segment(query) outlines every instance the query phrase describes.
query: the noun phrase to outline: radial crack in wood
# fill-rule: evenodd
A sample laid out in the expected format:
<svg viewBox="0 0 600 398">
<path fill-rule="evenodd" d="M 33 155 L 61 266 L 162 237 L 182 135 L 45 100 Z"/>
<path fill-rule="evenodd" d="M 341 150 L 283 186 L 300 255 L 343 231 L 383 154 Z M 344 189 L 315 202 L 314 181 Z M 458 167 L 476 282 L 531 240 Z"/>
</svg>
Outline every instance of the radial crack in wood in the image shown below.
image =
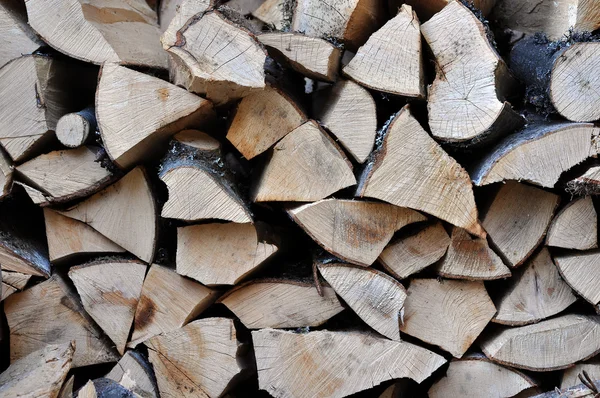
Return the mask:
<svg viewBox="0 0 600 398">
<path fill-rule="evenodd" d="M 598 247 L 597 236 L 597 214 L 590 196 L 570 201 L 556 216 L 549 227 L 545 243 L 549 246 L 571 249 L 583 250 L 594 249 Z"/>
<path fill-rule="evenodd" d="M 572 252 L 558 255 L 554 258 L 558 269 L 568 285 L 587 301 L 594 305 L 600 303 L 600 251 L 595 250 L 578 253 L 579 252 Z"/>
<path fill-rule="evenodd" d="M 16 1 L 3 1 L 0 5 L 0 37 L 4 38 L 3 44 L 0 50 L 0 68 L 10 61 L 23 55 L 32 53 L 44 44 L 37 36 L 28 24 L 23 5 Z"/>
<path fill-rule="evenodd" d="M 159 398 L 158 386 L 156 384 L 156 379 L 151 365 L 146 358 L 136 351 L 128 350 L 108 374 L 106 374 L 105 378 L 112 380 L 128 388 L 135 394 L 142 398 Z"/>
</svg>

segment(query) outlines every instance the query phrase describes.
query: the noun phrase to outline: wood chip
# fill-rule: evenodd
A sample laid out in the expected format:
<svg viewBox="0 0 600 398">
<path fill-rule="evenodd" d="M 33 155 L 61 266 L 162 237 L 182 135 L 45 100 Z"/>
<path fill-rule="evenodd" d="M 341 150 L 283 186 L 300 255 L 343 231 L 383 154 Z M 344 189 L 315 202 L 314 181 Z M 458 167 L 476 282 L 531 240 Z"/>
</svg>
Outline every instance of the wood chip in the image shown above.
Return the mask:
<svg viewBox="0 0 600 398">
<path fill-rule="evenodd" d="M 549 227 L 546 239 L 546 245 L 551 246 L 572 249 L 583 250 L 594 249 L 598 247 L 597 238 L 597 215 L 591 197 L 587 196 L 568 203 L 556 216 Z"/>
</svg>

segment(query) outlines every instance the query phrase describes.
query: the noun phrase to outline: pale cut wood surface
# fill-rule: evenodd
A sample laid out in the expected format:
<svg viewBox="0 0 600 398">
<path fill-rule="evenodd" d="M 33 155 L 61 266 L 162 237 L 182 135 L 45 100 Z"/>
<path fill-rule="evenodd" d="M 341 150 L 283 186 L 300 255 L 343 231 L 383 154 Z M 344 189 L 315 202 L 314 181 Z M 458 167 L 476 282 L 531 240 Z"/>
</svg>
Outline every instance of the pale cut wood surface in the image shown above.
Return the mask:
<svg viewBox="0 0 600 398">
<path fill-rule="evenodd" d="M 59 276 L 55 274 L 50 279 L 22 292 L 13 294 L 5 300 L 4 307 L 10 331 L 10 352 L 11 362 L 24 357 L 48 344 L 60 344 L 75 341 L 76 349 L 73 359 L 72 367 L 78 367 L 109 362 L 118 360 L 117 354 L 100 329 L 87 314 L 76 296 Z"/>
<path fill-rule="evenodd" d="M 577 376 L 584 371 L 586 371 L 592 380 L 600 380 L 600 361 L 596 359 L 582 363 L 575 364 L 575 366 L 565 369 L 562 378 L 560 386 L 561 389 L 564 389 L 581 384 L 581 380 Z"/>
<path fill-rule="evenodd" d="M 67 379 L 64 383 L 58 395 L 58 398 L 73 398 L 73 393 L 74 375 L 73 375 Z"/>
<path fill-rule="evenodd" d="M 393 278 L 382 272 L 369 268 L 363 268 L 355 266 L 348 266 L 341 264 L 322 264 L 317 267 L 321 274 L 343 300 L 359 315 L 362 320 L 376 331 L 393 340 L 400 340 L 399 326 L 402 321 L 403 307 L 407 294 L 405 288 Z"/>
<path fill-rule="evenodd" d="M 125 261 L 109 260 L 70 268 L 68 275 L 73 282 L 78 292 L 85 310 L 113 341 L 119 353 L 123 355 L 141 292 L 147 267 L 143 264 L 135 261 Z"/>
<path fill-rule="evenodd" d="M 402 5 L 396 16 L 388 21 L 385 25 L 371 35 L 365 44 L 359 48 L 354 57 L 343 69 L 344 74 L 365 87 L 392 94 L 421 99 L 425 98 L 424 78 L 421 49 L 421 36 L 419 20 L 410 6 Z"/>
<path fill-rule="evenodd" d="M 97 126 L 94 107 L 89 107 L 77 112 L 64 115 L 58 120 L 56 128 L 56 137 L 65 147 L 76 148 L 82 145 L 87 141 L 91 134 L 95 133 Z"/>
<path fill-rule="evenodd" d="M 71 367 L 75 347 L 73 342 L 57 345 L 48 345 L 12 363 L 0 376 L 0 395 L 5 398 L 28 397 L 41 397 L 56 398 L 60 391 L 62 385 Z"/>
<path fill-rule="evenodd" d="M 218 293 L 196 282 L 178 275 L 175 271 L 160 265 L 152 264 L 143 285 L 140 299 L 137 306 L 134 321 L 134 330 L 128 347 L 134 347 L 138 344 L 158 334 L 172 331 L 181 327 L 203 311 L 215 301 Z"/>
<path fill-rule="evenodd" d="M 394 116 L 388 127 L 380 149 L 378 149 L 372 162 L 368 164 L 361 178 L 357 192 L 358 196 L 376 198 L 403 207 L 407 207 L 426 212 L 450 223 L 465 229 L 478 236 L 485 237 L 485 232 L 480 226 L 471 183 L 468 173 L 433 140 L 411 114 L 408 104 Z"/>
<path fill-rule="evenodd" d="M 78 391 L 77 398 L 98 398 L 98 392 L 92 380 L 90 380 Z"/>
<path fill-rule="evenodd" d="M 507 67 L 488 41 L 483 25 L 469 9 L 458 1 L 451 1 L 443 9 L 427 22 L 422 25 L 421 30 L 435 57 L 438 70 L 435 81 L 429 88 L 428 105 L 429 124 L 434 137 L 449 142 L 473 142 L 488 138 L 492 139 L 496 136 L 513 131 L 522 125 L 524 121 L 503 98 L 516 84 Z"/>
<path fill-rule="evenodd" d="M 546 244 L 550 246 L 572 249 L 583 250 L 593 249 L 598 247 L 597 236 L 597 215 L 591 197 L 587 196 L 570 202 L 558 213 L 550 225 L 547 233 Z"/>
<path fill-rule="evenodd" d="M 267 150 L 286 135 L 306 122 L 307 118 L 305 114 L 293 100 L 281 90 L 268 85 L 264 90 L 254 92 L 242 99 L 236 110 L 235 115 L 227 132 L 227 138 L 246 159 L 251 159 Z"/>
<path fill-rule="evenodd" d="M 122 385 L 126 385 L 134 393 L 143 398 L 158 398 L 159 394 L 154 377 L 154 373 L 149 362 L 136 351 L 128 350 L 121 358 L 117 364 L 113 368 L 105 377 L 109 379 L 113 380 Z"/>
<path fill-rule="evenodd" d="M 278 56 L 288 62 L 290 67 L 300 73 L 312 79 L 320 80 L 330 82 L 334 82 L 337 78 L 341 54 L 341 50 L 329 42 L 323 39 L 306 36 L 298 33 L 278 32 L 264 33 L 258 36 L 258 40 L 267 47 L 275 50 L 274 57 Z"/>
<path fill-rule="evenodd" d="M 491 243 L 499 252 L 509 266 L 516 267 L 523 263 L 543 239 L 549 225 L 560 200 L 558 196 L 552 193 L 517 182 L 510 181 L 501 186 L 494 198 L 488 210 L 482 217 L 482 224 L 487 232 Z"/>
<path fill-rule="evenodd" d="M 181 131 L 173 136 L 173 139 L 187 146 L 203 151 L 207 151 L 212 152 L 219 151 L 220 147 L 219 141 L 207 134 L 201 131 L 192 129 L 187 129 Z"/>
<path fill-rule="evenodd" d="M 115 243 L 148 263 L 152 261 L 156 245 L 157 223 L 156 206 L 146 172 L 139 166 L 130 172 L 117 182 L 71 208 L 60 213 L 68 217 L 84 222 Z"/>
<path fill-rule="evenodd" d="M 490 248 L 486 239 L 472 237 L 463 229 L 454 227 L 451 236 L 451 242 L 444 258 L 439 265 L 435 267 L 437 273 L 443 277 L 455 279 L 480 280 L 491 280 L 511 277 L 511 272 L 498 255 Z"/>
<path fill-rule="evenodd" d="M 252 11 L 252 16 L 253 16 L 266 24 L 271 24 L 277 30 L 282 30 L 287 22 L 286 18 L 291 16 L 289 11 L 286 12 L 284 8 L 286 5 L 286 0 L 265 0 L 258 8 Z"/>
<path fill-rule="evenodd" d="M 195 321 L 179 329 L 156 336 L 144 343 L 148 348 L 150 362 L 154 366 L 161 397 L 219 397 L 244 369 L 241 352 L 233 321 L 225 318 L 208 318 Z"/>
<path fill-rule="evenodd" d="M 321 124 L 334 134 L 344 148 L 360 163 L 364 163 L 373 148 L 377 131 L 377 118 L 375 101 L 368 91 L 353 81 L 341 80 L 324 94 L 316 94 L 324 96 L 324 104 L 313 103 L 313 112 Z"/>
<path fill-rule="evenodd" d="M 13 183 L 13 173 L 14 169 L 11 161 L 7 154 L 0 148 L 0 199 L 7 195 L 11 192 Z"/>
<path fill-rule="evenodd" d="M 369 266 L 377 259 L 396 231 L 409 224 L 426 220 L 426 217 L 411 209 L 403 208 L 385 203 L 338 199 L 327 199 L 293 208 L 287 211 L 295 222 L 314 240 L 323 248 L 341 259 L 358 265 Z"/>
<path fill-rule="evenodd" d="M 580 252 L 571 252 L 555 256 L 556 265 L 561 275 L 573 290 L 593 305 L 600 303 L 600 253 L 597 249 L 593 251 Z"/>
<path fill-rule="evenodd" d="M 382 264 L 386 270 L 398 279 L 404 279 L 413 274 L 418 272 L 439 260 L 444 256 L 450 243 L 450 238 L 442 225 L 439 221 L 434 224 L 426 227 L 414 234 L 405 237 L 389 244 L 383 251 L 378 259 Z"/>
<path fill-rule="evenodd" d="M 114 162 L 123 169 L 130 168 L 148 156 L 156 146 L 165 142 L 171 135 L 191 126 L 197 127 L 212 116 L 212 106 L 210 102 L 176 86 L 155 77 L 113 64 L 104 64 L 102 68 L 96 96 L 96 112 L 98 125 L 106 151 Z"/>
<path fill-rule="evenodd" d="M 164 32 L 160 40 L 164 48 L 167 46 L 172 46 L 178 41 L 177 33 L 193 16 L 200 15 L 207 11 L 210 7 L 214 6 L 214 0 L 163 0 L 161 3 L 161 8 L 165 7 L 171 10 L 172 14 L 168 21 L 165 19 L 161 21 L 161 27 L 163 27 Z M 169 24 L 165 29 L 164 24 Z"/>
<path fill-rule="evenodd" d="M 214 223 L 181 227 L 177 229 L 177 273 L 194 279 L 206 285 L 234 285 L 258 267 L 264 261 L 274 254 L 278 249 L 276 245 L 259 241 L 256 228 L 253 224 L 238 224 L 234 223 L 218 224 Z"/>
<path fill-rule="evenodd" d="M 23 290 L 31 278 L 31 275 L 22 274 L 17 272 L 10 272 L 2 270 L 1 272 L 2 276 L 2 282 L 15 288 L 19 290 Z"/>
<path fill-rule="evenodd" d="M 259 387 L 277 398 L 288 398 L 321 397 L 340 398 L 372 387 L 390 379 L 406 377 L 420 383 L 446 362 L 444 358 L 426 349 L 410 343 L 390 340 L 378 337 L 372 333 L 342 331 L 338 332 L 320 331 L 299 334 L 275 329 L 264 329 L 252 332 L 258 372 Z"/>
<path fill-rule="evenodd" d="M 580 176 L 573 179 L 566 184 L 566 191 L 572 194 L 584 196 L 587 195 L 596 195 L 600 194 L 600 166 L 595 166 L 589 168 L 585 173 Z"/>
<path fill-rule="evenodd" d="M 498 297 L 495 301 L 497 312 L 492 321 L 512 326 L 530 324 L 560 313 L 577 300 L 571 289 L 561 277 L 547 249 L 543 248 L 522 267 L 514 272 L 513 276 L 504 286 L 505 292 Z"/>
<path fill-rule="evenodd" d="M 343 153 L 326 133 L 313 121 L 308 121 L 288 134 L 275 145 L 271 158 L 265 167 L 255 187 L 254 201 L 258 202 L 273 201 L 314 201 L 322 199 L 341 189 L 356 184 L 351 165 Z"/>
<path fill-rule="evenodd" d="M 482 281 L 465 281 L 426 279 L 413 279 L 408 289 L 408 295 L 404 307 L 404 319 L 400 331 L 430 344 L 436 345 L 449 352 L 455 357 L 460 358 L 472 344 L 495 314 L 496 310 L 488 294 Z"/>
<path fill-rule="evenodd" d="M 0 285 L 1 293 L 0 297 L 0 301 L 4 300 L 14 293 L 18 290 L 14 287 L 2 282 Z"/>
<path fill-rule="evenodd" d="M 440 11 L 453 0 L 406 0 L 405 3 L 412 6 L 422 20 L 427 20 Z M 472 3 L 474 7 L 483 12 L 483 15 L 487 15 L 493 8 L 497 1 L 495 0 L 474 0 Z"/>
<path fill-rule="evenodd" d="M 496 362 L 518 368 L 536 371 L 547 371 L 561 369 L 570 367 L 573 363 L 587 359 L 596 354 L 600 349 L 600 318 L 596 316 L 588 316 L 573 314 L 569 314 L 531 325 L 503 329 L 489 336 L 481 342 L 481 348 L 488 358 Z"/>
<path fill-rule="evenodd" d="M 248 329 L 313 327 L 321 325 L 329 319 L 344 310 L 336 296 L 335 291 L 330 287 L 323 287 L 323 296 L 321 297 L 314 285 L 288 280 L 253 280 L 239 286 L 230 291 L 223 297 L 219 301 L 232 311 Z"/>
<path fill-rule="evenodd" d="M 27 18 L 9 1 L 5 1 L 0 4 L 0 35 L 3 39 L 3 44 L 0 50 L 0 67 L 4 65 L 8 62 L 25 54 L 30 54 L 44 44 L 36 35 L 27 23 Z"/>
</svg>

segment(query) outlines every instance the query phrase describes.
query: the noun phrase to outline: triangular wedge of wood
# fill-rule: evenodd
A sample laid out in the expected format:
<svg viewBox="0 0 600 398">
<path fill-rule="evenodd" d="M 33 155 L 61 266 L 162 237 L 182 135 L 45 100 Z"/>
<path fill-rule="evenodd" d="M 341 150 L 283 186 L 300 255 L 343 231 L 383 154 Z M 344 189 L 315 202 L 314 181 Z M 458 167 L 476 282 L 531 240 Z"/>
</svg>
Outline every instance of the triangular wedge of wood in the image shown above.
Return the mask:
<svg viewBox="0 0 600 398">
<path fill-rule="evenodd" d="M 115 366 L 105 377 L 114 381 L 130 389 L 133 393 L 137 394 L 143 398 L 159 398 L 158 387 L 155 380 L 154 373 L 148 360 L 141 354 L 134 350 L 128 350 L 121 358 Z"/>
<path fill-rule="evenodd" d="M 581 253 L 573 252 L 557 255 L 555 257 L 556 265 L 560 273 L 569 286 L 582 297 L 587 301 L 594 305 L 600 303 L 600 293 L 599 289 L 600 283 L 600 270 L 597 268 L 600 260 L 600 252 L 596 250 Z"/>
<path fill-rule="evenodd" d="M 597 234 L 597 214 L 590 196 L 578 199 L 576 199 L 570 202 L 556 215 L 549 228 L 546 237 L 546 244 L 549 246 L 571 249 L 583 250 L 594 249 L 598 247 Z"/>
<path fill-rule="evenodd" d="M 4 300 L 12 294 L 18 291 L 23 290 L 31 278 L 31 275 L 22 274 L 17 272 L 2 271 L 1 286 L 1 296 L 0 301 Z"/>
</svg>

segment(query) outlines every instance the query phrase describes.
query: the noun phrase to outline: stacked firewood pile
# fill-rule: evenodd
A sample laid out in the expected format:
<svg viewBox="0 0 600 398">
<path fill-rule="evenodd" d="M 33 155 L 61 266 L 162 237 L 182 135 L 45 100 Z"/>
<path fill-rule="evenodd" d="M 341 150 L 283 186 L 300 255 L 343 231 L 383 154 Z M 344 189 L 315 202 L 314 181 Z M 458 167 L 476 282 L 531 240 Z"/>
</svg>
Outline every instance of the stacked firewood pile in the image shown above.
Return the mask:
<svg viewBox="0 0 600 398">
<path fill-rule="evenodd" d="M 3 318 L 0 333 L 0 397 L 344 397 L 595 397 L 600 391 L 600 275 L 596 205 L 600 182 L 600 64 L 600 3 L 595 0 L 232 0 L 223 4 L 208 0 L 0 0 L 0 256 Z"/>
</svg>

